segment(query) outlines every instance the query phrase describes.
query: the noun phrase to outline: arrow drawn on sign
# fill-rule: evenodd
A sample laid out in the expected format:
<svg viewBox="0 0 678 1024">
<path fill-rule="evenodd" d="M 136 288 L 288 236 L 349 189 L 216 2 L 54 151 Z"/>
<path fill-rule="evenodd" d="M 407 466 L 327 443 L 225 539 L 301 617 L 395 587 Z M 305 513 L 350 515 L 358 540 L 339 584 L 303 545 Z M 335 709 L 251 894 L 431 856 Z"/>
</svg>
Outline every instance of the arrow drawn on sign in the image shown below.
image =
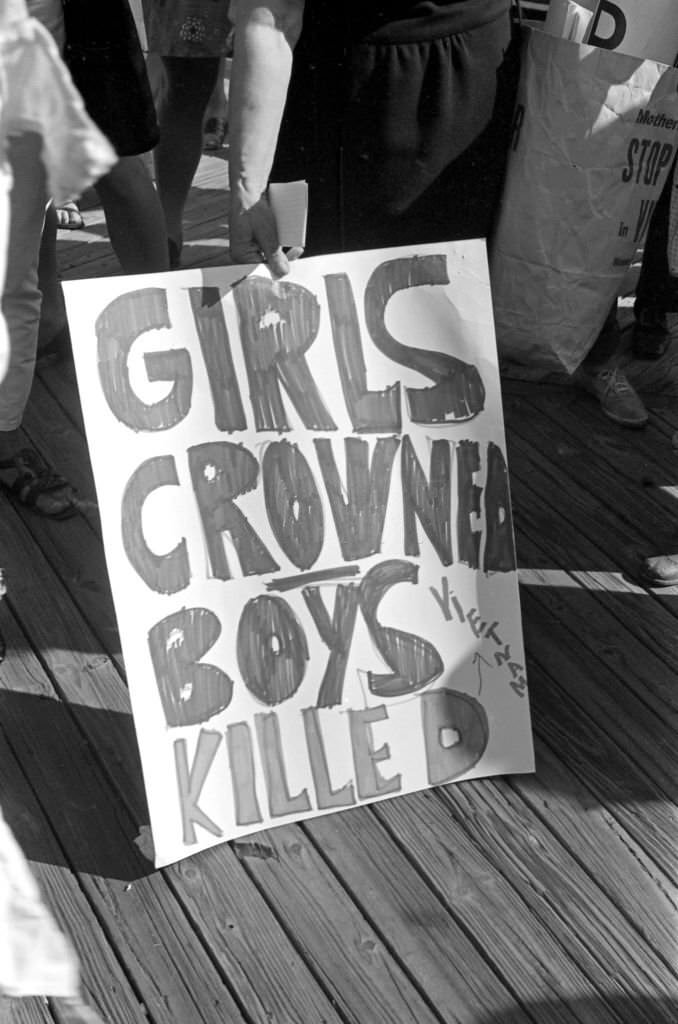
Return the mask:
<svg viewBox="0 0 678 1024">
<path fill-rule="evenodd" d="M 478 652 L 476 652 L 473 657 L 473 663 L 477 666 L 479 685 L 478 695 L 482 694 L 483 681 L 481 665 L 481 661 L 486 665 L 491 668 L 492 664 L 483 656 Z"/>
</svg>

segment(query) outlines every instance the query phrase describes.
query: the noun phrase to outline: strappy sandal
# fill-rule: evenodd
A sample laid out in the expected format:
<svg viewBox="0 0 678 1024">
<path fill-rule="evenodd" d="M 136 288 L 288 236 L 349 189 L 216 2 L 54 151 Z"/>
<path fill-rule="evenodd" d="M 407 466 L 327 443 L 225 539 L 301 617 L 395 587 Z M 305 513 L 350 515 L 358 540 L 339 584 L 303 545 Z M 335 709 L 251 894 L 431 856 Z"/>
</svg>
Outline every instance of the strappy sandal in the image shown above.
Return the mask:
<svg viewBox="0 0 678 1024">
<path fill-rule="evenodd" d="M 74 488 L 64 477 L 54 471 L 37 452 L 31 449 L 23 449 L 9 459 L 0 461 L 0 472 L 15 472 L 15 478 L 9 483 L 0 480 L 0 487 L 21 504 L 48 518 L 62 520 L 70 517 L 77 512 L 77 500 Z"/>
<path fill-rule="evenodd" d="M 84 222 L 77 203 L 73 200 L 65 200 L 56 207 L 57 225 L 59 229 L 66 230 L 81 230 L 84 226 Z"/>
</svg>

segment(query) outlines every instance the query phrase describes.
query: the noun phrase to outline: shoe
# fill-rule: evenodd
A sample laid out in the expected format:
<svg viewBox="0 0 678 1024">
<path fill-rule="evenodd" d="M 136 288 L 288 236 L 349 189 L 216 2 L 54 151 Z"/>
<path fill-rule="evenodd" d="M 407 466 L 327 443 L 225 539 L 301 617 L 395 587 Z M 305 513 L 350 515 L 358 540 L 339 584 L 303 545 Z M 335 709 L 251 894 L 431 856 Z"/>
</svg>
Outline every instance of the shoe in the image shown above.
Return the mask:
<svg viewBox="0 0 678 1024">
<path fill-rule="evenodd" d="M 648 413 L 642 401 L 623 373 L 617 368 L 607 368 L 596 370 L 580 367 L 573 378 L 576 383 L 598 398 L 602 412 L 610 419 L 623 426 L 638 428 L 645 426 L 648 421 Z"/>
<path fill-rule="evenodd" d="M 72 200 L 63 201 L 56 209 L 57 223 L 58 228 L 64 230 L 79 230 L 84 228 L 84 222 L 78 206 L 76 202 Z"/>
<path fill-rule="evenodd" d="M 228 128 L 228 123 L 226 119 L 218 117 L 211 117 L 206 122 L 204 126 L 203 145 L 203 149 L 207 151 L 214 151 L 223 148 Z"/>
<path fill-rule="evenodd" d="M 13 456 L 0 462 L 0 488 L 10 495 L 22 505 L 35 511 L 45 517 L 59 520 L 69 518 L 78 511 L 77 498 L 73 487 L 64 477 L 56 473 L 35 450 L 23 449 Z M 3 479 L 3 474 L 10 474 L 10 480 Z"/>
<path fill-rule="evenodd" d="M 641 572 L 641 580 L 648 585 L 656 587 L 665 587 L 678 585 L 678 554 L 668 554 L 646 558 L 643 562 Z"/>
<path fill-rule="evenodd" d="M 664 355 L 670 343 L 671 338 L 665 315 L 656 309 L 648 308 L 637 312 L 632 337 L 632 349 L 635 357 L 645 360 L 655 360 Z"/>
</svg>

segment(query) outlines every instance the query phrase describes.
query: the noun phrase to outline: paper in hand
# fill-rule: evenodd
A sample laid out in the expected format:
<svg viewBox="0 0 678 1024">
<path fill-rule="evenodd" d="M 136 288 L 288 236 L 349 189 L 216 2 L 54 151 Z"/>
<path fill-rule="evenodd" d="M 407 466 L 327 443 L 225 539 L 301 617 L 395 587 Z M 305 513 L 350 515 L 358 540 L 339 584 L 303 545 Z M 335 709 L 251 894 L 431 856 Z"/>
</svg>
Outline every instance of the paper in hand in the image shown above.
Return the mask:
<svg viewBox="0 0 678 1024">
<path fill-rule="evenodd" d="M 282 183 L 270 183 L 268 189 L 269 201 L 275 217 L 279 240 L 281 245 L 286 248 L 291 247 L 305 247 L 308 200 L 308 185 L 305 180 Z"/>
</svg>

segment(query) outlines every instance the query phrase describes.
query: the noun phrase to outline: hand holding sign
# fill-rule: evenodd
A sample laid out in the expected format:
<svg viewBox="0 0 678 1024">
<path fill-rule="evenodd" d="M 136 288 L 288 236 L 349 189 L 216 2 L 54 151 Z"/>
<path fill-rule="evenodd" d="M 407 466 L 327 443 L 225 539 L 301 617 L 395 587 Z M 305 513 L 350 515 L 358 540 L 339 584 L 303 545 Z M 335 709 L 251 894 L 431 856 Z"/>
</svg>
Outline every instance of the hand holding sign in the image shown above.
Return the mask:
<svg viewBox="0 0 678 1024">
<path fill-rule="evenodd" d="M 231 255 L 234 263 L 251 264 L 266 263 L 274 277 L 278 278 L 290 273 L 290 262 L 302 256 L 305 242 L 306 218 L 308 198 L 306 182 L 285 183 L 271 183 L 268 192 L 250 205 L 235 189 L 231 201 L 230 240 Z"/>
</svg>

